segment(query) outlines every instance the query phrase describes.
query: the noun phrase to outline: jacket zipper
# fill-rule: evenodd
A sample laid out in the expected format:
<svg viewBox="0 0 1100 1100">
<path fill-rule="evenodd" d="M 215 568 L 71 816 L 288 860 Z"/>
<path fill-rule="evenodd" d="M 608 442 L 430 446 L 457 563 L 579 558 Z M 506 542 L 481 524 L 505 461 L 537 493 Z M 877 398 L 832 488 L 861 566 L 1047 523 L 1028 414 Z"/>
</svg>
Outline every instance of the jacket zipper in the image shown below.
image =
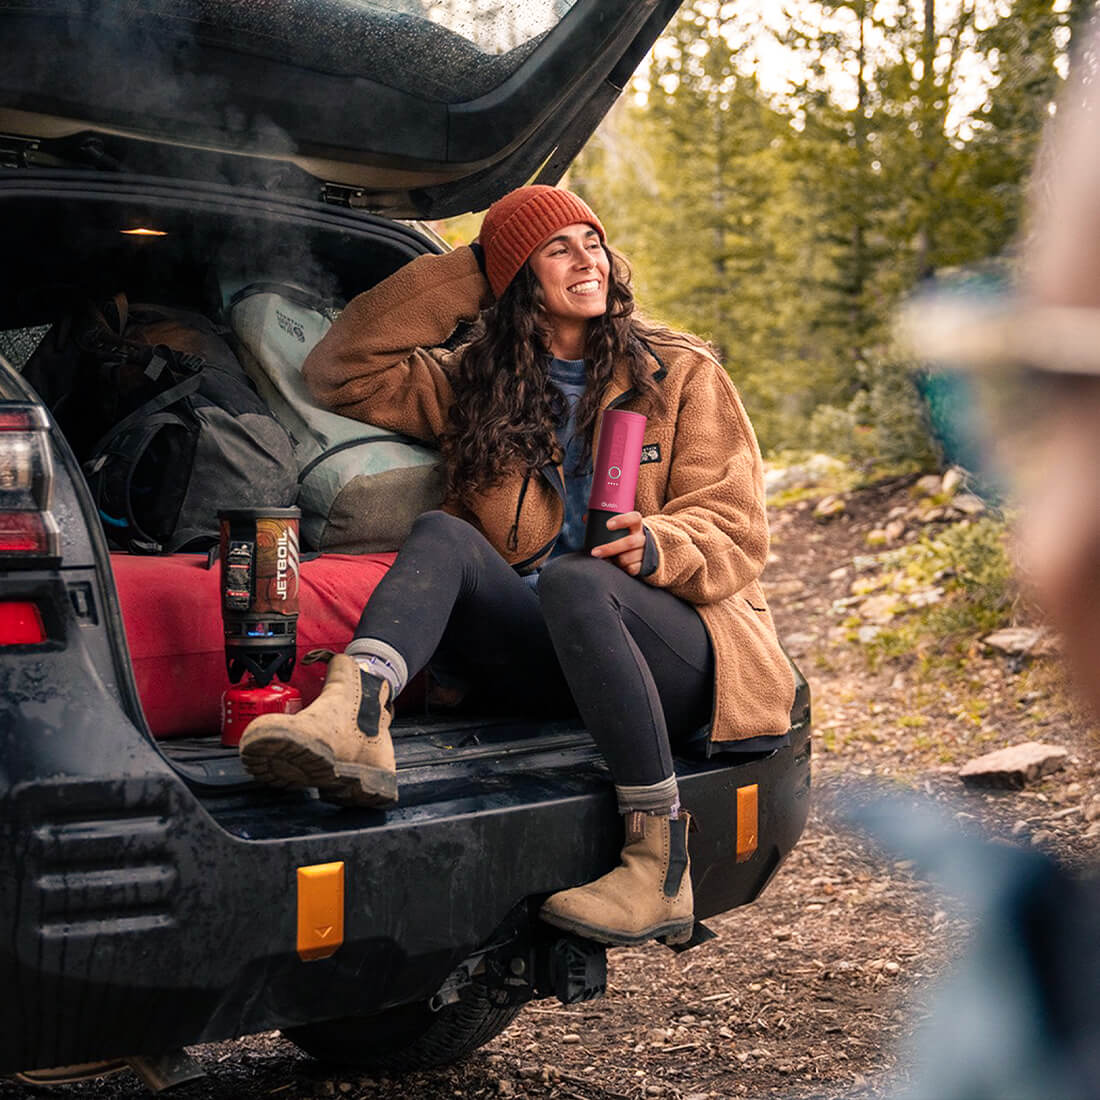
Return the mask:
<svg viewBox="0 0 1100 1100">
<path fill-rule="evenodd" d="M 518 498 L 513 525 L 510 530 L 506 542 L 506 548 L 510 551 L 516 551 L 518 544 L 518 528 L 521 510 L 527 493 L 531 477 L 530 472 L 526 472 Z"/>
</svg>

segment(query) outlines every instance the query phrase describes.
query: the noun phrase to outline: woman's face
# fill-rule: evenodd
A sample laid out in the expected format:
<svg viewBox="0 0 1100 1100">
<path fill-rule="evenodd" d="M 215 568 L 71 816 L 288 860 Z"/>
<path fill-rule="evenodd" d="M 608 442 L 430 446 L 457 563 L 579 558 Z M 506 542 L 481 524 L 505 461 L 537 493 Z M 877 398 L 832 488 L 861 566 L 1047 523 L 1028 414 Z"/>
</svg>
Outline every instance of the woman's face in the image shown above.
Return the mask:
<svg viewBox="0 0 1100 1100">
<path fill-rule="evenodd" d="M 576 223 L 564 228 L 538 246 L 528 260 L 542 290 L 545 310 L 552 325 L 573 325 L 602 315 L 606 312 L 609 268 L 609 260 L 596 229 L 585 223 Z"/>
</svg>

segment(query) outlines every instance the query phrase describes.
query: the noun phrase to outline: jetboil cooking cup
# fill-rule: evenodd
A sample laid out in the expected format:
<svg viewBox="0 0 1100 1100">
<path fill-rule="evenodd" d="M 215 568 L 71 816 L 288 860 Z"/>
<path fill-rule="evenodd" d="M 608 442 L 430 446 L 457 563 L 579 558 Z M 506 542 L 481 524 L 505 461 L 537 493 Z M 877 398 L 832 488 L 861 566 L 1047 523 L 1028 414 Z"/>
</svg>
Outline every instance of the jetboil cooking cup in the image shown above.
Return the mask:
<svg viewBox="0 0 1100 1100">
<path fill-rule="evenodd" d="M 296 713 L 303 703 L 297 689 L 285 683 L 271 683 L 276 677 L 289 682 L 295 664 L 300 583 L 298 530 L 299 510 L 295 508 L 260 508 L 219 512 L 220 532 L 221 602 L 228 675 L 233 684 L 245 677 L 241 686 L 227 688 L 222 697 L 221 743 L 236 746 L 245 728 L 257 715 L 268 713 Z"/>
<path fill-rule="evenodd" d="M 231 682 L 236 683 L 247 671 L 260 686 L 266 686 L 276 677 L 289 682 L 294 666 L 299 608 L 299 561 L 298 522 L 301 514 L 297 508 L 255 508 L 220 512 L 221 597 L 227 668 Z"/>
</svg>

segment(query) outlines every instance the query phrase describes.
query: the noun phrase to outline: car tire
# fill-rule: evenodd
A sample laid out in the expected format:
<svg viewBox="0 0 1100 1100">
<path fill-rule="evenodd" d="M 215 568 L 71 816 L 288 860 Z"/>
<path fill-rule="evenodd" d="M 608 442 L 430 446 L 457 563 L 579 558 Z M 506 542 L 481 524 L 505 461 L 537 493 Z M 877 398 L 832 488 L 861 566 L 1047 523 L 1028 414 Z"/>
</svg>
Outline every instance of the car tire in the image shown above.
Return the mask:
<svg viewBox="0 0 1100 1100">
<path fill-rule="evenodd" d="M 374 1014 L 347 1017 L 283 1029 L 283 1034 L 307 1054 L 323 1062 L 369 1070 L 402 1073 L 440 1067 L 460 1060 L 502 1032 L 518 1014 L 521 1006 L 495 1004 L 482 984 L 475 982 L 463 988 L 457 1001 L 432 1012 L 427 1001 L 403 1005 Z"/>
</svg>

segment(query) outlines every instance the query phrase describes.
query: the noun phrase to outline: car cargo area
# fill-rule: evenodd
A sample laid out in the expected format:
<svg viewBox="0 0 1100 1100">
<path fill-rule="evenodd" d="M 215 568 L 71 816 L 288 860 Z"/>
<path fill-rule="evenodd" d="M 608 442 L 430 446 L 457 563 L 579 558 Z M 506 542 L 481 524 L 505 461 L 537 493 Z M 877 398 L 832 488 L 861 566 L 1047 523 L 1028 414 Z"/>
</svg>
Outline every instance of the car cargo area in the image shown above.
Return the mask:
<svg viewBox="0 0 1100 1100">
<path fill-rule="evenodd" d="M 0 352 L 20 368 L 48 327 L 81 302 L 125 291 L 132 301 L 187 307 L 222 324 L 226 305 L 240 286 L 258 282 L 298 286 L 310 295 L 339 305 L 437 244 L 410 226 L 376 217 L 207 184 L 180 186 L 149 178 L 113 177 L 102 183 L 98 174 L 38 171 L 25 185 L 17 174 L 0 180 L 0 209 L 6 240 L 0 299 Z M 111 554 L 129 640 L 120 669 L 120 691 L 134 724 L 156 740 L 158 748 L 224 826 L 243 836 L 255 837 L 358 827 L 381 813 L 350 812 L 259 787 L 244 773 L 235 748 L 221 746 L 218 727 L 220 693 L 227 686 L 221 638 L 208 589 L 217 582 L 205 556 L 188 555 L 194 578 L 165 583 L 155 580 L 158 558 Z M 391 821 L 599 793 L 611 803 L 606 768 L 577 717 L 525 718 L 445 710 L 433 704 L 422 682 L 412 684 L 399 704 L 395 732 L 401 805 L 384 816 Z M 313 644 L 341 650 L 361 610 L 362 592 L 350 583 L 332 631 Z M 761 757 L 750 754 L 683 763 L 688 772 L 725 771 L 732 763 L 750 769 Z M 312 678 L 305 703 L 320 690 L 324 665 L 294 673 Z M 800 692 L 795 721 L 808 737 L 808 699 Z M 800 755 L 808 749 L 804 735 L 788 751 Z M 158 701 L 195 718 L 157 711 Z M 143 622 L 140 640 L 134 631 L 135 608 Z M 123 582 L 127 570 L 137 570 L 137 581 Z"/>
<path fill-rule="evenodd" d="M 399 802 L 384 809 L 347 808 L 322 800 L 315 789 L 283 791 L 254 782 L 220 734 L 220 696 L 228 685 L 219 565 L 209 553 L 132 554 L 108 547 L 110 514 L 88 488 L 93 478 L 39 407 L 23 369 L 38 343 L 80 303 L 125 292 L 131 301 L 194 310 L 218 325 L 237 290 L 255 283 L 290 286 L 337 306 L 425 251 L 441 247 L 413 227 L 366 214 L 214 184 L 176 184 L 131 175 L 37 169 L 0 173 L 4 260 L 0 268 L 0 356 L 0 404 L 20 425 L 16 444 L 39 457 L 4 468 L 49 487 L 34 504 L 52 525 L 48 554 L 0 569 L 3 599 L 41 615 L 34 641 L 7 645 L 0 664 L 4 684 L 0 910 L 5 916 L 0 976 L 21 993 L 3 1019 L 0 1072 L 55 1067 L 431 1003 L 449 1007 L 468 986 L 490 988 L 510 1012 L 531 997 L 598 995 L 604 979 L 574 972 L 552 966 L 576 938 L 556 935 L 536 915 L 547 894 L 596 878 L 615 864 L 622 836 L 613 787 L 601 756 L 576 716 L 495 714 L 475 694 L 440 693 L 422 678 L 403 693 L 393 728 Z M 690 853 L 696 921 L 757 898 L 800 836 L 810 807 L 810 692 L 800 676 L 788 744 L 765 753 L 698 753 L 674 761 L 682 800 L 699 827 Z M 296 674 L 305 701 L 320 688 L 325 666 L 303 651 L 342 649 L 393 552 L 309 555 L 303 544 Z M 324 918 L 313 916 L 314 881 L 326 884 Z"/>
<path fill-rule="evenodd" d="M 353 224 L 335 212 L 258 195 L 250 202 L 217 187 L 190 186 L 184 191 L 151 180 L 111 181 L 110 191 L 96 187 L 96 177 L 59 173 L 24 189 L 9 179 L 0 188 L 0 214 L 5 226 L 4 292 L 0 306 L 0 352 L 20 369 L 48 328 L 84 301 L 103 299 L 122 289 L 133 302 L 152 302 L 194 309 L 220 325 L 226 303 L 237 289 L 249 283 L 288 284 L 338 306 L 422 252 L 439 248 L 427 237 L 400 223 L 358 214 Z M 218 727 L 220 691 L 228 685 L 216 603 L 217 565 L 204 555 L 173 555 L 174 560 L 112 552 L 110 559 L 129 643 L 131 668 L 146 715 L 133 717 L 156 739 L 161 752 L 206 796 L 227 796 L 226 811 L 247 791 L 250 806 L 271 796 L 259 791 L 241 767 L 235 748 L 221 746 Z M 575 721 L 521 721 L 442 713 L 428 702 L 421 680 L 411 686 L 399 709 L 395 730 L 403 810 L 445 799 L 452 788 L 467 796 L 503 791 L 512 772 L 528 775 L 584 763 L 594 778 L 602 771 L 591 741 Z M 322 599 L 324 623 L 301 622 L 299 634 L 320 648 L 343 648 L 365 599 L 393 555 L 372 554 L 359 561 L 344 554 L 328 571 Z M 323 683 L 324 663 L 298 668 L 307 704 Z M 349 579 L 344 592 L 339 581 L 341 567 Z"/>
</svg>

